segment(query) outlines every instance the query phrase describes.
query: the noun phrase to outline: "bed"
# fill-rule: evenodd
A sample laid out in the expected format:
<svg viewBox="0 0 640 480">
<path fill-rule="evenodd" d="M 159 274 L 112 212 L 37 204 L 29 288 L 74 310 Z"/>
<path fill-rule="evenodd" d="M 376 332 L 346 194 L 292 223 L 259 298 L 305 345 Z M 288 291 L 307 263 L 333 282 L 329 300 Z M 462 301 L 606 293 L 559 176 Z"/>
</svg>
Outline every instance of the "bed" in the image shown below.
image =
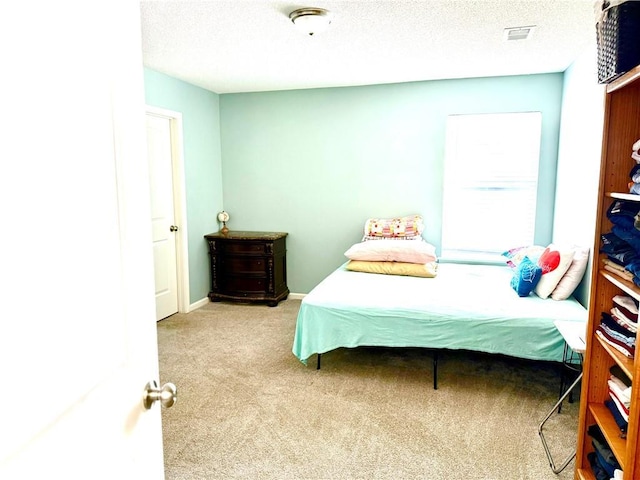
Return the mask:
<svg viewBox="0 0 640 480">
<path fill-rule="evenodd" d="M 520 298 L 509 285 L 514 272 L 508 266 L 441 263 L 437 265 L 437 276 L 433 278 L 365 273 L 347 270 L 348 261 L 334 271 L 303 298 L 298 315 L 293 345 L 293 354 L 305 364 L 312 355 L 317 354 L 320 369 L 320 355 L 335 349 L 365 346 L 400 347 L 420 347 L 434 350 L 434 388 L 437 388 L 437 352 L 446 349 L 469 350 L 542 361 L 562 361 L 564 345 L 563 338 L 554 325 L 555 320 L 586 322 L 587 310 L 573 297 L 561 301 L 540 298 L 534 294 Z"/>
</svg>

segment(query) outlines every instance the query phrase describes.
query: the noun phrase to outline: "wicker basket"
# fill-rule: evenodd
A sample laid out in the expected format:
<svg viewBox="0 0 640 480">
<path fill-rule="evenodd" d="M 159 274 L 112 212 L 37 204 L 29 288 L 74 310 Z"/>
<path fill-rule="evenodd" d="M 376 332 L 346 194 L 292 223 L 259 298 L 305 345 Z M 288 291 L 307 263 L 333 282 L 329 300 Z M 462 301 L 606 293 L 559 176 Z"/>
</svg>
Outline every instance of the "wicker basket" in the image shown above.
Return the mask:
<svg viewBox="0 0 640 480">
<path fill-rule="evenodd" d="M 598 51 L 598 83 L 608 83 L 640 64 L 640 0 L 619 1 L 605 1 L 596 26 Z"/>
</svg>

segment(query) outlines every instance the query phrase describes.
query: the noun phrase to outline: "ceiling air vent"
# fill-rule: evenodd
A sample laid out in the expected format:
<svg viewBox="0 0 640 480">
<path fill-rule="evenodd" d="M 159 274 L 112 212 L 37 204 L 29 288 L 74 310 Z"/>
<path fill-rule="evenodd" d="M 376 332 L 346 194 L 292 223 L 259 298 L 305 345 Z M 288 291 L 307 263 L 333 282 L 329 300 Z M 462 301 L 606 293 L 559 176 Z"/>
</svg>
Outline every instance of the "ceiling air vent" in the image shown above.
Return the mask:
<svg viewBox="0 0 640 480">
<path fill-rule="evenodd" d="M 525 40 L 530 38 L 534 31 L 536 27 L 534 26 L 519 26 L 521 27 L 504 28 L 504 39 L 508 41 L 517 40 Z"/>
</svg>

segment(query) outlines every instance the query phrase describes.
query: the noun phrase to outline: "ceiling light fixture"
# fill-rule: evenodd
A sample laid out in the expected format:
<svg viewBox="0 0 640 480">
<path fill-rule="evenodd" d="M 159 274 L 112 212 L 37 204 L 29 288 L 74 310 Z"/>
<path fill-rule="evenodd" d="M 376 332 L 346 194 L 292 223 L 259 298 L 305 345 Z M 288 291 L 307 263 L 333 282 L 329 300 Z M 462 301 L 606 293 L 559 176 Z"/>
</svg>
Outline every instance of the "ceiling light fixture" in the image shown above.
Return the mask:
<svg viewBox="0 0 640 480">
<path fill-rule="evenodd" d="M 326 30 L 331 22 L 331 15 L 329 11 L 321 8 L 302 8 L 294 11 L 289 14 L 289 17 L 296 27 L 308 35 L 312 35 Z"/>
</svg>

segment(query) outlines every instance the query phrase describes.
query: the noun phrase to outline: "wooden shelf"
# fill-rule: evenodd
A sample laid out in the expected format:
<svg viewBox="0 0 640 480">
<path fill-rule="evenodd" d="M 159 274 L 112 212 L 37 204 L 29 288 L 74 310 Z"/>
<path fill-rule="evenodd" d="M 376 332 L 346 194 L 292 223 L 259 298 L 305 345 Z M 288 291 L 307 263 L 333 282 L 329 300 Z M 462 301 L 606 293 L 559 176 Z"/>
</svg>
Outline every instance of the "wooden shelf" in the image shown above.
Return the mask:
<svg viewBox="0 0 640 480">
<path fill-rule="evenodd" d="M 610 410 L 603 404 L 590 404 L 589 408 L 598 425 L 602 431 L 610 447 L 623 470 L 625 469 L 626 451 L 626 439 L 620 437 L 620 430 L 616 423 Z"/>
<path fill-rule="evenodd" d="M 608 381 L 611 366 L 618 365 L 630 379 L 640 376 L 640 360 L 632 360 L 596 335 L 603 313 L 612 310 L 614 295 L 625 294 L 640 302 L 640 288 L 622 276 L 602 267 L 601 263 L 604 255 L 599 253 L 602 246 L 602 236 L 612 231 L 612 223 L 607 215 L 611 204 L 617 200 L 636 202 L 640 210 L 640 195 L 629 193 L 629 172 L 633 164 L 630 153 L 634 144 L 640 137 L 640 65 L 603 87 L 604 98 L 603 132 L 594 242 L 589 305 L 589 318 L 587 326 L 587 348 L 584 354 L 582 388 L 574 480 L 596 480 L 587 455 L 594 449 L 587 429 L 595 423 L 600 427 L 619 464 L 623 467 L 623 480 L 640 480 L 640 387 L 633 388 L 626 439 L 620 438 L 620 432 L 612 412 L 603 404 L 609 397 Z"/>
<path fill-rule="evenodd" d="M 624 200 L 631 201 L 640 202 L 640 195 L 631 193 L 611 192 L 604 193 L 607 197 Z"/>
<path fill-rule="evenodd" d="M 633 69 L 618 78 L 607 85 L 606 90 L 607 93 L 611 93 L 623 88 L 632 83 L 640 79 L 640 65 Z"/>
<path fill-rule="evenodd" d="M 600 272 L 602 276 L 606 278 L 610 282 L 622 290 L 629 295 L 636 299 L 640 301 L 640 290 L 633 282 L 626 280 L 619 276 L 609 271 L 601 270 Z"/>
<path fill-rule="evenodd" d="M 594 336 L 597 340 L 606 351 L 614 360 L 619 367 L 621 368 L 631 381 L 633 381 L 633 375 L 634 359 L 631 359 L 625 356 L 610 345 L 598 336 Z"/>
</svg>

